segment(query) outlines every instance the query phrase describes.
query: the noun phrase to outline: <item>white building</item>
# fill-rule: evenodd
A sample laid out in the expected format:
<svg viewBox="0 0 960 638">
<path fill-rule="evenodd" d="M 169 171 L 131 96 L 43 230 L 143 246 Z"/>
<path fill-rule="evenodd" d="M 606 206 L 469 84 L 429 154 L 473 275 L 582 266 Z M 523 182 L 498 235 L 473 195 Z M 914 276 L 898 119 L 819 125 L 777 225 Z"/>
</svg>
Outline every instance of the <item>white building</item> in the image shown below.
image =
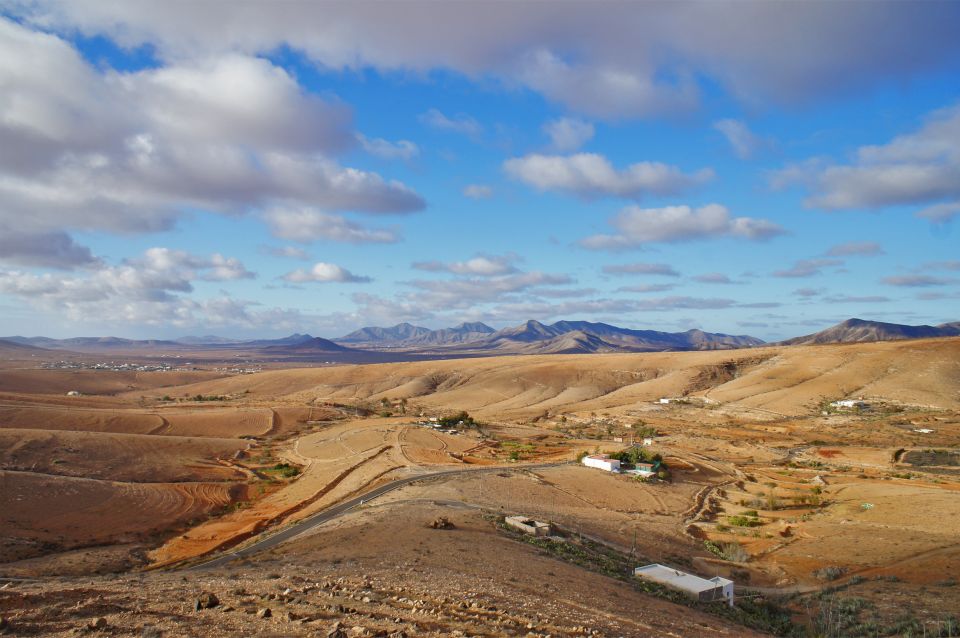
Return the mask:
<svg viewBox="0 0 960 638">
<path fill-rule="evenodd" d="M 620 472 L 620 461 L 616 459 L 611 459 L 608 455 L 602 454 L 585 456 L 582 461 L 585 466 L 600 469 L 611 472 Z"/>
<path fill-rule="evenodd" d="M 867 403 L 861 400 L 847 399 L 849 400 L 840 400 L 832 402 L 831 406 L 838 408 L 855 409 L 862 409 L 868 407 Z"/>
<path fill-rule="evenodd" d="M 659 564 L 653 564 L 636 568 L 634 572 L 635 577 L 658 583 L 685 593 L 693 598 L 702 602 L 726 601 L 730 607 L 734 607 L 734 581 L 717 576 L 711 579 L 706 579 Z"/>
</svg>

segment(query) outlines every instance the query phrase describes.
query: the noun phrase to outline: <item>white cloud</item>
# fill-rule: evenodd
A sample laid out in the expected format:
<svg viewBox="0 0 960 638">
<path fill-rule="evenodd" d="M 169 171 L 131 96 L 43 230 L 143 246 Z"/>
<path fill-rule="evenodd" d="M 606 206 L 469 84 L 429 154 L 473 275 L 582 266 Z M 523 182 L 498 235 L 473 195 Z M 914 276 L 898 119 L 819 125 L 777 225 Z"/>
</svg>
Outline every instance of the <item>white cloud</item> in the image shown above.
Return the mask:
<svg viewBox="0 0 960 638">
<path fill-rule="evenodd" d="M 332 157 L 354 144 L 349 108 L 304 92 L 290 74 L 266 60 L 234 53 L 178 61 L 167 66 L 128 72 L 94 69 L 68 42 L 0 18 L 0 93 L 8 98 L 0 102 L 0 234 L 18 234 L 26 247 L 59 233 L 60 254 L 17 255 L 18 263 L 41 262 L 60 266 L 88 262 L 86 251 L 62 236 L 69 231 L 148 232 L 171 228 L 186 208 L 233 214 L 276 204 L 378 213 L 400 213 L 423 209 L 423 199 L 405 185 L 366 171 L 341 166 Z"/>
<path fill-rule="evenodd" d="M 255 277 L 237 259 L 215 254 L 205 257 L 174 249 L 157 247 L 146 250 L 139 258 L 127 260 L 118 265 L 107 265 L 99 262 L 77 275 L 40 274 L 18 271 L 0 271 L 0 293 L 18 297 L 32 306 L 74 322 L 95 322 L 101 325 L 114 322 L 148 325 L 182 325 L 208 319 L 215 304 L 210 301 L 196 301 L 185 296 L 194 291 L 193 281 L 228 281 Z"/>
<path fill-rule="evenodd" d="M 787 167 L 773 174 L 772 185 L 778 187 L 799 183 L 810 192 L 806 201 L 809 206 L 833 210 L 846 209 L 870 209 L 901 205 L 914 206 L 930 204 L 917 215 L 935 221 L 947 221 L 958 213 L 956 201 L 960 196 L 960 104 L 932 112 L 918 130 L 894 138 L 886 144 L 859 147 L 851 164 L 839 164 L 817 159 Z"/>
<path fill-rule="evenodd" d="M 620 250 L 638 247 L 645 243 L 660 242 L 677 242 L 718 237 L 735 237 L 753 240 L 765 240 L 785 232 L 781 227 L 767 220 L 744 217 L 731 218 L 727 208 L 718 204 L 709 204 L 695 209 L 686 205 L 647 209 L 636 206 L 628 206 L 610 220 L 610 224 L 619 232 L 612 235 L 594 235 L 579 241 L 584 248 L 599 250 Z"/>
<path fill-rule="evenodd" d="M 591 2 L 540 3 L 520 2 L 501 5 L 495 12 L 485 3 L 389 3 L 378 7 L 374 20 L 366 7 L 351 2 L 295 4 L 279 11 L 269 4 L 249 3 L 227 13 L 207 4 L 159 3 L 133 0 L 109 5 L 89 0 L 42 0 L 16 4 L 8 11 L 48 28 L 109 35 L 126 47 L 150 42 L 165 60 L 236 50 L 254 54 L 271 52 L 288 45 L 323 67 L 425 73 L 438 68 L 474 77 L 491 77 L 530 88 L 581 113 L 618 117 L 681 112 L 697 106 L 697 78 L 704 77 L 746 101 L 804 102 L 841 93 L 853 93 L 890 79 L 908 80 L 927 70 L 950 67 L 956 59 L 958 10 L 952 3 L 672 3 L 604 5 L 602 12 Z"/>
<path fill-rule="evenodd" d="M 667 264 L 659 263 L 639 263 L 635 263 L 603 266 L 602 271 L 608 274 L 635 274 L 658 275 L 674 277 L 679 277 L 680 273 L 676 271 L 673 267 Z"/>
<path fill-rule="evenodd" d="M 533 154 L 523 157 L 506 160 L 503 166 L 508 175 L 540 190 L 568 192 L 586 198 L 609 196 L 638 199 L 645 195 L 669 195 L 685 192 L 703 184 L 712 179 L 715 173 L 710 169 L 702 169 L 692 174 L 683 173 L 679 168 L 657 162 L 643 162 L 632 164 L 621 170 L 614 168 L 606 157 L 588 152 L 566 156 Z"/>
<path fill-rule="evenodd" d="M 463 114 L 459 114 L 451 118 L 447 116 L 437 109 L 431 108 L 420 116 L 421 122 L 433 128 L 443 131 L 455 132 L 473 137 L 479 136 L 483 129 L 479 122 L 469 115 Z"/>
<path fill-rule="evenodd" d="M 518 259 L 516 255 L 493 256 L 489 255 L 480 255 L 465 261 L 446 263 L 436 261 L 422 262 L 417 262 L 411 265 L 416 269 L 433 272 L 446 272 L 461 275 L 471 275 L 489 277 L 510 274 L 517 272 L 514 262 Z"/>
<path fill-rule="evenodd" d="M 469 184 L 463 190 L 463 194 L 467 197 L 473 199 L 487 199 L 493 196 L 493 190 L 489 185 L 473 184 Z"/>
<path fill-rule="evenodd" d="M 322 240 L 359 244 L 364 243 L 393 243 L 399 241 L 399 234 L 393 229 L 369 228 L 348 220 L 340 215 L 335 215 L 304 207 L 296 208 L 274 207 L 264 212 L 263 216 L 275 237 L 305 243 Z"/>
<path fill-rule="evenodd" d="M 853 241 L 835 245 L 826 251 L 825 255 L 829 257 L 858 256 L 875 256 L 884 254 L 882 247 L 877 242 L 861 241 Z"/>
<path fill-rule="evenodd" d="M 439 308 L 468 308 L 478 304 L 507 301 L 511 295 L 547 286 L 567 285 L 574 282 L 568 275 L 543 273 L 539 271 L 531 272 L 518 272 L 504 275 L 443 280 L 416 280 L 407 283 L 418 291 L 413 295 L 420 303 Z"/>
<path fill-rule="evenodd" d="M 394 159 L 409 160 L 419 155 L 420 151 L 419 147 L 414 142 L 407 140 L 400 140 L 393 142 L 380 138 L 368 138 L 361 134 L 357 134 L 357 138 L 364 150 L 373 155 L 385 159 Z"/>
<path fill-rule="evenodd" d="M 734 119 L 723 119 L 714 123 L 714 128 L 724 135 L 738 158 L 746 160 L 752 157 L 764 144 L 763 140 L 750 131 L 749 127 L 744 122 Z"/>
<path fill-rule="evenodd" d="M 358 276 L 343 268 L 335 264 L 323 262 L 317 262 L 310 270 L 298 269 L 288 273 L 283 276 L 283 280 L 293 283 L 305 283 L 309 282 L 324 283 L 336 282 L 341 283 L 367 283 L 373 281 L 368 277 Z"/>
<path fill-rule="evenodd" d="M 594 137 L 595 131 L 592 123 L 576 118 L 563 117 L 546 122 L 542 128 L 551 141 L 551 147 L 558 152 L 568 152 L 577 150 Z"/>
</svg>

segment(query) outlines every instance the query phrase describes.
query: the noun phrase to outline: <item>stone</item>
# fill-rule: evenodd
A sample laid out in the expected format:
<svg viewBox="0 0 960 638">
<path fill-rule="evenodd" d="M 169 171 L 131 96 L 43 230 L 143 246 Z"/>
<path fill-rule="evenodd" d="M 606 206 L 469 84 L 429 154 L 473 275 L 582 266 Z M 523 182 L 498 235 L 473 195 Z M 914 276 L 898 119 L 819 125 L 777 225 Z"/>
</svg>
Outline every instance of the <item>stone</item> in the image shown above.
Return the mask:
<svg viewBox="0 0 960 638">
<path fill-rule="evenodd" d="M 102 617 L 98 617 L 88 622 L 88 629 L 93 630 L 100 630 L 104 629 L 109 625 L 106 619 Z"/>
<path fill-rule="evenodd" d="M 195 610 L 210 609 L 217 607 L 220 603 L 216 595 L 210 592 L 202 592 L 198 597 L 195 604 Z"/>
<path fill-rule="evenodd" d="M 268 618 L 272 617 L 272 612 L 270 608 L 260 608 L 256 614 L 258 618 Z"/>
</svg>

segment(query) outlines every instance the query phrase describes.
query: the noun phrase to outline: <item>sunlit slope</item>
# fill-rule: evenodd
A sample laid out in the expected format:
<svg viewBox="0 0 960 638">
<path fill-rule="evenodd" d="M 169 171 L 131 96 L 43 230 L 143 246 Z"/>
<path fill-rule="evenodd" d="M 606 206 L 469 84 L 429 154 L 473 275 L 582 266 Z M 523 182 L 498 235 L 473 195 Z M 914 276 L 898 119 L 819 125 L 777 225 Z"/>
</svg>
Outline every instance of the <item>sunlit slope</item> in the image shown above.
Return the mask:
<svg viewBox="0 0 960 638">
<path fill-rule="evenodd" d="M 760 409 L 787 415 L 809 414 L 822 399 L 864 395 L 934 407 L 960 407 L 960 338 L 915 341 L 815 346 L 771 347 L 728 351 L 556 356 L 520 356 L 273 371 L 183 386 L 178 392 L 213 394 L 247 393 L 248 398 L 307 402 L 326 400 L 344 403 L 406 398 L 425 408 L 465 409 L 482 416 L 521 418 L 549 412 L 620 411 L 663 397 L 702 396 L 733 408 Z"/>
</svg>

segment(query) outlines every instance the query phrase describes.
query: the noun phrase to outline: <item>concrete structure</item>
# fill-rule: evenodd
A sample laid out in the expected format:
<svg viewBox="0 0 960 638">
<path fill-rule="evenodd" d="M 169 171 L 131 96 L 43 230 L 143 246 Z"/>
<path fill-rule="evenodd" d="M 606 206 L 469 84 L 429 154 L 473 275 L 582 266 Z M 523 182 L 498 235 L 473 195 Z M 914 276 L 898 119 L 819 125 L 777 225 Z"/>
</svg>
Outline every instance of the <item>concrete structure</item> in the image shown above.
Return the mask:
<svg viewBox="0 0 960 638">
<path fill-rule="evenodd" d="M 653 438 L 644 438 L 642 442 L 643 446 L 649 446 L 653 445 Z"/>
<path fill-rule="evenodd" d="M 548 536 L 552 530 L 550 524 L 538 521 L 522 516 L 510 516 L 505 518 L 505 523 L 509 526 L 519 530 L 527 534 L 535 536 Z"/>
<path fill-rule="evenodd" d="M 81 396 L 81 393 L 77 391 L 68 391 L 65 396 L 76 397 Z"/>
<path fill-rule="evenodd" d="M 853 409 L 863 409 L 868 407 L 867 403 L 861 400 L 855 400 L 851 399 L 849 400 L 840 400 L 832 402 L 831 406 L 838 408 Z"/>
<path fill-rule="evenodd" d="M 711 579 L 706 579 L 659 564 L 653 564 L 636 568 L 634 572 L 635 577 L 658 583 L 685 593 L 701 602 L 726 601 L 730 607 L 734 607 L 734 585 L 733 581 L 718 576 Z"/>
<path fill-rule="evenodd" d="M 656 475 L 659 464 L 640 462 L 635 464 L 635 472 L 641 476 L 647 477 L 651 476 Z"/>
<path fill-rule="evenodd" d="M 590 455 L 583 458 L 582 462 L 585 466 L 600 469 L 611 472 L 620 472 L 620 461 L 616 459 L 611 459 L 608 455 L 602 454 L 597 454 L 595 455 Z"/>
</svg>

